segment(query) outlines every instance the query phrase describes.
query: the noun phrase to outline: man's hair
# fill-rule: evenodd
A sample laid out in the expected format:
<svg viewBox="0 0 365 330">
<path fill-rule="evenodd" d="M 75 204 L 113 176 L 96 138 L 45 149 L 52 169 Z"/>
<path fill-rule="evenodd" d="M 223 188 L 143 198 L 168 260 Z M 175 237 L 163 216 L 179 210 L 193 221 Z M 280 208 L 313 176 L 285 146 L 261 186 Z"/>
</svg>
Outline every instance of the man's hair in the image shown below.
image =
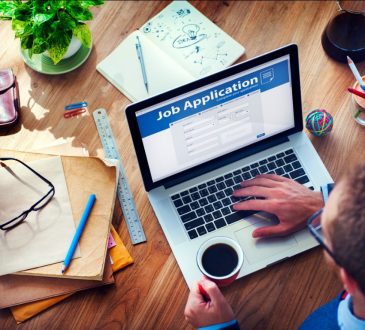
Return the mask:
<svg viewBox="0 0 365 330">
<path fill-rule="evenodd" d="M 340 264 L 356 282 L 364 295 L 365 293 L 365 162 L 350 169 L 341 181 L 343 188 L 343 192 L 339 199 L 338 212 L 338 216 L 333 220 L 329 230 L 331 244 L 333 248 L 333 252 Z"/>
</svg>

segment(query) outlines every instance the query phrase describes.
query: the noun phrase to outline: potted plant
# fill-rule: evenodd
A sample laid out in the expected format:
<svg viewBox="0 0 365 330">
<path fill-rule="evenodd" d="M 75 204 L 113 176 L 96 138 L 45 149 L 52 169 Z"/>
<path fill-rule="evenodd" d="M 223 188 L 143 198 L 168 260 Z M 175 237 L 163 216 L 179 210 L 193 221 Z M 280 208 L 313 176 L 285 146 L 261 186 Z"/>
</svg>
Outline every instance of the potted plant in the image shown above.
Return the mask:
<svg viewBox="0 0 365 330">
<path fill-rule="evenodd" d="M 95 6 L 103 4 L 104 0 L 33 0 L 23 1 L 19 0 L 9 1 L 0 0 L 0 20 L 12 20 L 12 29 L 14 30 L 16 38 L 20 38 L 21 48 L 28 50 L 29 58 L 34 54 L 40 54 L 45 52 L 52 60 L 55 65 L 66 55 L 70 46 L 71 42 L 91 48 L 91 31 L 85 21 L 91 20 L 93 16 L 89 8 Z"/>
</svg>

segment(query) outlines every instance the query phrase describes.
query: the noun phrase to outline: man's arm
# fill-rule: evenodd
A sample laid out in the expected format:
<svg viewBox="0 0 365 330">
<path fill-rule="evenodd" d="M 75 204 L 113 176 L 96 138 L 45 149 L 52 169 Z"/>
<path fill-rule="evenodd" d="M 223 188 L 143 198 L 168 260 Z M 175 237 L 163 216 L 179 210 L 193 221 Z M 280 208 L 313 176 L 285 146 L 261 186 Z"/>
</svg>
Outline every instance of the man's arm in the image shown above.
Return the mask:
<svg viewBox="0 0 365 330">
<path fill-rule="evenodd" d="M 235 319 L 232 309 L 215 283 L 205 278 L 203 278 L 199 283 L 203 288 L 208 297 L 204 297 L 200 291 L 197 282 L 193 283 L 185 309 L 185 319 L 195 327 L 198 328 L 202 328 L 208 330 L 223 330 L 240 329 Z"/>
</svg>

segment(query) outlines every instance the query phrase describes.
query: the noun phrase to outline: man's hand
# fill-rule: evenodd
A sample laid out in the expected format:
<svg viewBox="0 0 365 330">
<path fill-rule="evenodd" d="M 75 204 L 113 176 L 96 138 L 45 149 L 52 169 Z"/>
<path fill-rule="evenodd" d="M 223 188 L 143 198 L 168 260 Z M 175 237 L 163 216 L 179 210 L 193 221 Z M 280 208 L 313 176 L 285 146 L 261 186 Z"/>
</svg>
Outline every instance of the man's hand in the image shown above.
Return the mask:
<svg viewBox="0 0 365 330">
<path fill-rule="evenodd" d="M 208 295 L 206 300 L 199 289 L 197 281 L 193 284 L 185 309 L 184 315 L 186 320 L 192 324 L 196 328 L 230 321 L 235 318 L 232 310 L 230 306 L 215 283 L 205 278 L 199 282 Z"/>
<path fill-rule="evenodd" d="M 234 205 L 234 210 L 255 210 L 264 211 L 276 215 L 280 223 L 273 226 L 267 226 L 256 229 L 253 233 L 253 237 L 257 238 L 273 236 L 283 236 L 292 233 L 305 227 L 307 219 L 316 211 L 323 207 L 323 202 L 321 192 L 314 192 L 293 180 L 280 176 L 269 174 L 264 174 L 255 177 L 254 179 L 245 181 L 241 183 L 242 188 L 233 192 L 233 196 L 237 197 L 252 196 L 265 198 L 264 199 L 250 200 L 240 202 Z"/>
</svg>

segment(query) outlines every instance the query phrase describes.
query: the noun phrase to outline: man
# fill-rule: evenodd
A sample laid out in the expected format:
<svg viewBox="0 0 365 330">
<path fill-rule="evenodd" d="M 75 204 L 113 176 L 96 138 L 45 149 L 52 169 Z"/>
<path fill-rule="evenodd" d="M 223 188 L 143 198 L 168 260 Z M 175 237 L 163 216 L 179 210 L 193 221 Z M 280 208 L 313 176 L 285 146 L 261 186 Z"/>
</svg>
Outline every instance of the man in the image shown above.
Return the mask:
<svg viewBox="0 0 365 330">
<path fill-rule="evenodd" d="M 317 310 L 302 324 L 301 329 L 365 329 L 365 180 L 365 164 L 357 166 L 342 179 L 333 190 L 327 202 L 327 193 L 313 192 L 292 180 L 273 175 L 262 175 L 241 184 L 242 188 L 234 192 L 234 196 L 247 196 L 251 195 L 266 198 L 240 202 L 235 206 L 235 210 L 262 210 L 276 215 L 279 220 L 279 224 L 256 229 L 253 233 L 253 238 L 286 235 L 305 227 L 309 216 L 308 225 L 311 232 L 325 249 L 325 259 L 336 271 L 346 291 L 337 298 Z M 198 283 L 193 284 L 185 310 L 185 318 L 195 327 L 207 327 L 207 329 L 239 329 L 232 310 L 215 283 L 203 278 L 199 283 L 207 293 L 209 297 L 207 302 L 199 291 Z M 323 207 L 323 212 L 317 211 Z"/>
</svg>

